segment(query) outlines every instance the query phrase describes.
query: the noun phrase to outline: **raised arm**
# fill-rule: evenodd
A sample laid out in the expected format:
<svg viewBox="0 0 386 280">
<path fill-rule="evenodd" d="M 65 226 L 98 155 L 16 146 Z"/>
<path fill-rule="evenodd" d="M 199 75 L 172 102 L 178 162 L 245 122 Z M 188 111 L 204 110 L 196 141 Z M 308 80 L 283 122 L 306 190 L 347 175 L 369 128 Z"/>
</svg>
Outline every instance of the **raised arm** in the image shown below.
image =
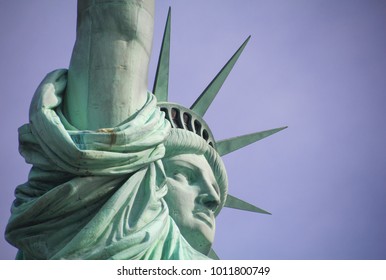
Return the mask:
<svg viewBox="0 0 386 280">
<path fill-rule="evenodd" d="M 152 45 L 154 18 L 154 0 L 78 0 L 77 36 L 69 68 L 67 90 L 64 102 L 64 112 L 70 123 L 79 129 L 88 129 L 92 130 L 116 126 L 140 109 L 146 101 L 148 67 Z"/>
</svg>

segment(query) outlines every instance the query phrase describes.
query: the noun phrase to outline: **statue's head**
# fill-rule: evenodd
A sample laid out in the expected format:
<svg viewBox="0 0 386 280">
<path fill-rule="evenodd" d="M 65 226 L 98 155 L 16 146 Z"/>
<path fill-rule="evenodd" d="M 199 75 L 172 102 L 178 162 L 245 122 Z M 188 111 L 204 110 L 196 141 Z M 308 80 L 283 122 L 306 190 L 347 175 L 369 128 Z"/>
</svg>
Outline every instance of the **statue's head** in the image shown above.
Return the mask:
<svg viewBox="0 0 386 280">
<path fill-rule="evenodd" d="M 157 98 L 160 109 L 165 113 L 165 117 L 170 123 L 172 127 L 171 132 L 165 143 L 166 152 L 163 161 L 168 183 L 168 192 L 165 197 L 169 210 L 170 216 L 174 219 L 182 234 L 192 247 L 206 255 L 209 251 L 214 240 L 215 224 L 215 216 L 219 213 L 223 206 L 243 210 L 268 214 L 268 212 L 228 194 L 228 186 L 226 172 L 221 157 L 225 155 L 264 138 L 284 129 L 284 127 L 240 136 L 216 142 L 203 117 L 248 42 L 249 37 L 240 47 L 189 109 L 177 104 L 169 103 L 168 96 L 170 38 L 170 8 L 166 25 L 154 83 L 153 92 Z"/>
<path fill-rule="evenodd" d="M 214 241 L 215 227 L 215 218 L 223 206 L 267 214 L 268 212 L 228 194 L 228 185 L 226 171 L 221 156 L 232 152 L 281 130 L 281 128 L 249 134 L 217 142 L 203 117 L 211 102 L 217 93 L 219 79 L 224 79 L 247 42 L 246 41 L 207 88 L 189 109 L 179 104 L 168 102 L 167 83 L 156 80 L 160 87 L 155 86 L 154 91 L 159 101 L 158 105 L 165 114 L 165 118 L 170 122 L 172 129 L 165 143 L 166 152 L 163 159 L 168 185 L 168 192 L 165 197 L 169 210 L 169 214 L 174 220 L 183 236 L 193 248 L 204 254 L 208 254 Z M 159 65 L 158 69 L 168 69 Z M 168 76 L 161 73 L 157 77 Z M 162 55 L 159 61 L 162 62 Z"/>
<path fill-rule="evenodd" d="M 214 240 L 215 228 L 215 218 L 223 206 L 226 200 L 228 187 L 226 171 L 220 156 L 214 148 L 215 143 L 212 138 L 207 140 L 202 137 L 198 131 L 190 131 L 187 127 L 196 120 L 197 128 L 200 127 L 202 132 L 204 126 L 208 134 L 211 135 L 210 131 L 206 124 L 192 116 L 191 112 L 185 108 L 184 113 L 181 114 L 183 107 L 172 103 L 172 108 L 167 109 L 163 106 L 162 108 L 173 127 L 169 136 L 165 144 L 166 152 L 163 162 L 167 178 L 168 192 L 165 199 L 169 209 L 169 214 L 178 226 L 182 235 L 194 249 L 204 254 L 208 253 Z M 183 117 L 177 121 L 179 115 L 185 116 L 185 122 Z M 182 127 L 178 127 L 177 123 L 180 123 Z M 170 112 L 175 112 L 172 116 Z"/>
</svg>

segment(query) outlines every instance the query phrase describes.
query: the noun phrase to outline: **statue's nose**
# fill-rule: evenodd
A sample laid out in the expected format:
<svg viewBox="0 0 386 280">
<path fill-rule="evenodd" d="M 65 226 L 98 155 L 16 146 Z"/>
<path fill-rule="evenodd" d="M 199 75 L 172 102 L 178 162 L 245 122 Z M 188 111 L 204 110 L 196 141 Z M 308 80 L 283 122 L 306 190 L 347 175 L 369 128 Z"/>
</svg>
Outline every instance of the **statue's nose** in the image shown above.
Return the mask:
<svg viewBox="0 0 386 280">
<path fill-rule="evenodd" d="M 199 203 L 211 211 L 214 212 L 220 204 L 220 200 L 219 196 L 216 192 L 215 187 L 211 185 L 211 186 L 204 191 L 199 195 Z"/>
</svg>

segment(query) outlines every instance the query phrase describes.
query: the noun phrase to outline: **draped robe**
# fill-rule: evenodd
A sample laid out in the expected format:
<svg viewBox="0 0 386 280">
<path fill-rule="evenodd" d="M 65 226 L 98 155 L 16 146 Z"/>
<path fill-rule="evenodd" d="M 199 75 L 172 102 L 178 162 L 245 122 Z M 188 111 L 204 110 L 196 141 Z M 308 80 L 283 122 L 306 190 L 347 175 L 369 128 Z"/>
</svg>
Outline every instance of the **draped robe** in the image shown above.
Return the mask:
<svg viewBox="0 0 386 280">
<path fill-rule="evenodd" d="M 204 255 L 193 249 L 181 235 L 177 226 L 168 214 L 168 208 L 163 198 L 167 191 L 166 178 L 161 160 L 165 153 L 164 143 L 170 131 L 170 125 L 156 105 L 156 99 L 150 92 L 143 108 L 118 126 L 95 131 L 79 130 L 70 124 L 62 114 L 61 107 L 67 82 L 67 70 L 61 69 L 49 73 L 39 86 L 31 102 L 29 123 L 19 128 L 20 153 L 32 166 L 27 182 L 17 187 L 15 191 L 16 198 L 12 206 L 11 215 L 6 230 L 6 240 L 19 249 L 17 259 L 208 259 Z"/>
</svg>

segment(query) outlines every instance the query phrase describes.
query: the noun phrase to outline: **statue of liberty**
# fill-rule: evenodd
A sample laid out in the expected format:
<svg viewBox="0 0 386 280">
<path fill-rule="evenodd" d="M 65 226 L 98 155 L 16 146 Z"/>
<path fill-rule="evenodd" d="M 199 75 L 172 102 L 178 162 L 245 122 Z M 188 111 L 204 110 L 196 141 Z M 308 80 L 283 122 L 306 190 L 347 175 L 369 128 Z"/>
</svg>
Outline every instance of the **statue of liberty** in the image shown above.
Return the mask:
<svg viewBox="0 0 386 280">
<path fill-rule="evenodd" d="M 56 70 L 48 74 L 39 85 L 31 102 L 28 123 L 19 128 L 20 153 L 32 166 L 27 182 L 17 187 L 5 236 L 7 241 L 19 249 L 16 259 L 203 259 L 216 258 L 211 248 L 214 238 L 216 216 L 224 206 L 262 213 L 267 212 L 228 194 L 227 176 L 221 156 L 234 151 L 283 129 L 279 128 L 216 142 L 203 117 L 245 46 L 249 38 L 242 45 L 189 109 L 168 101 L 170 26 L 170 10 L 168 16 L 153 91 L 147 90 L 147 78 L 153 35 L 154 13 L 154 0 L 78 0 L 77 36 L 69 68 Z"/>
</svg>

